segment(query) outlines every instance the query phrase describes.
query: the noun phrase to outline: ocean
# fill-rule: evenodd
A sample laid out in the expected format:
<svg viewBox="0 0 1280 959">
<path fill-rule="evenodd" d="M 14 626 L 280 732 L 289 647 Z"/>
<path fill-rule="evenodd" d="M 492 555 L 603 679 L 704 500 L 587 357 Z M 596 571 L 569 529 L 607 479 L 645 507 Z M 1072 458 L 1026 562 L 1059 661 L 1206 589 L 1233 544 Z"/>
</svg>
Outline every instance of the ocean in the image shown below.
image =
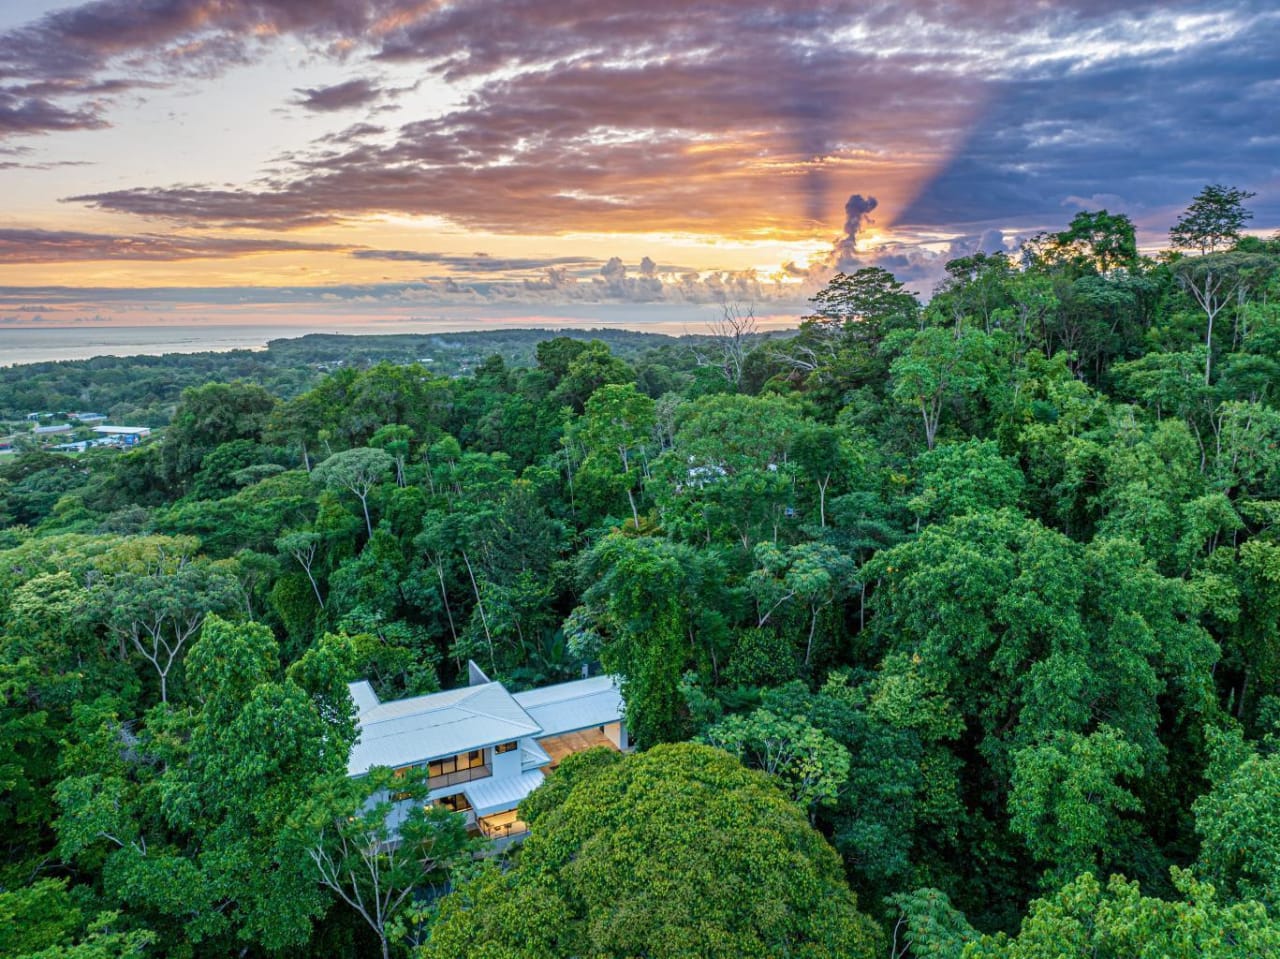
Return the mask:
<svg viewBox="0 0 1280 959">
<path fill-rule="evenodd" d="M 310 333 L 336 333 L 350 335 L 382 335 L 408 333 L 446 333 L 507 328 L 548 329 L 610 327 L 671 334 L 706 332 L 708 322 L 718 317 L 718 306 L 667 304 L 635 307 L 564 307 L 535 313 L 527 309 L 456 311 L 451 315 L 432 318 L 389 317 L 384 319 L 304 317 L 292 317 L 282 322 L 124 325 L 83 323 L 69 326 L 0 324 L 0 366 L 49 361 L 86 359 L 98 356 L 152 355 L 265 348 L 269 340 L 300 337 Z M 762 329 L 794 325 L 794 315 L 761 317 Z"/>
</svg>

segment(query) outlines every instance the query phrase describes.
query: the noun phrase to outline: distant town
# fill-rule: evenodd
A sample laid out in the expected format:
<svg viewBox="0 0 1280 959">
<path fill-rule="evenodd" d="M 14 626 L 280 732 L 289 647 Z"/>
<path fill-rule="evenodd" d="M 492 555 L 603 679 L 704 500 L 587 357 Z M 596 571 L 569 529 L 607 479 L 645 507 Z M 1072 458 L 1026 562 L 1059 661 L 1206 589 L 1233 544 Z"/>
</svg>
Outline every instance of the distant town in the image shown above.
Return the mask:
<svg viewBox="0 0 1280 959">
<path fill-rule="evenodd" d="M 96 446 L 121 449 L 135 446 L 153 433 L 150 427 L 113 425 L 107 422 L 106 414 L 87 411 L 58 411 L 54 412 L 29 412 L 21 422 L 0 422 L 0 455 L 9 455 L 28 450 L 42 450 L 50 452 L 81 453 Z"/>
</svg>

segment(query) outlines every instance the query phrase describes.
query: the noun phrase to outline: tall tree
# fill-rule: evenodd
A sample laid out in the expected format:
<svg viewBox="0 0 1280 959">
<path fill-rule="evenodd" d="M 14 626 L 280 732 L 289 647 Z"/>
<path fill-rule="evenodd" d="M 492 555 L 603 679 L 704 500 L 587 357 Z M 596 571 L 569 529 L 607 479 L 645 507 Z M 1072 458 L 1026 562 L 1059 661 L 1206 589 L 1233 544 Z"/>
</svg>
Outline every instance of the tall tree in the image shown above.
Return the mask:
<svg viewBox="0 0 1280 959">
<path fill-rule="evenodd" d="M 479 842 L 468 837 L 464 816 L 425 802 L 428 791 L 424 775 L 378 767 L 359 780 L 336 778 L 327 782 L 294 817 L 300 841 L 320 883 L 361 917 L 377 938 L 383 959 L 390 959 L 392 930 L 415 898 L 446 890 L 453 874 L 470 861 Z M 401 798 L 394 803 L 386 797 L 393 793 Z"/>
<path fill-rule="evenodd" d="M 776 955 L 826 959 L 857 959 L 879 955 L 882 938 L 845 884 L 837 856 L 797 807 L 760 773 L 743 769 L 732 756 L 706 746 L 682 744 L 657 747 L 633 756 L 585 753 L 566 759 L 549 785 L 545 802 L 536 792 L 520 809 L 532 829 L 517 865 L 506 873 L 491 867 L 457 888 L 444 902 L 423 954 L 428 959 L 460 957 L 551 959 L 582 955 L 645 956 L 660 959 L 697 955 L 706 959 Z"/>
<path fill-rule="evenodd" d="M 391 453 L 381 449 L 361 447 L 332 455 L 314 468 L 311 475 L 314 481 L 332 490 L 346 490 L 354 494 L 361 503 L 367 534 L 372 539 L 373 528 L 368 505 L 368 498 L 373 489 L 384 481 L 395 462 Z"/>
<path fill-rule="evenodd" d="M 1170 231 L 1170 241 L 1175 248 L 1197 250 L 1202 254 L 1215 252 L 1238 241 L 1243 227 L 1254 215 L 1243 206 L 1245 201 L 1255 196 L 1255 193 L 1218 184 L 1209 184 L 1198 194 Z"/>
</svg>

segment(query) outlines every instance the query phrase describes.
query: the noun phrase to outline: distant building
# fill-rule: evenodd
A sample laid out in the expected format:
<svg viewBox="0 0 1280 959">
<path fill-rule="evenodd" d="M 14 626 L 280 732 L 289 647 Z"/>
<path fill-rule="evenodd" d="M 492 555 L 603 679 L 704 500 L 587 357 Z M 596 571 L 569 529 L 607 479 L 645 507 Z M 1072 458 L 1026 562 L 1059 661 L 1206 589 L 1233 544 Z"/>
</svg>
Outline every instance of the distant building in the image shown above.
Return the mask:
<svg viewBox="0 0 1280 959">
<path fill-rule="evenodd" d="M 349 684 L 349 691 L 358 711 L 358 738 L 348 762 L 348 775 L 358 778 L 377 765 L 402 770 L 425 766 L 428 771 L 429 801 L 466 814 L 469 826 L 490 839 L 523 833 L 526 827 L 517 819 L 517 806 L 566 755 L 599 745 L 624 750 L 630 746 L 622 717 L 622 701 L 615 677 L 605 675 L 512 694 L 470 663 L 470 686 L 391 702 L 381 703 L 367 680 Z M 398 820 L 407 810 L 407 803 L 394 814 Z"/>
<path fill-rule="evenodd" d="M 111 438 L 116 442 L 122 445 L 133 445 L 151 434 L 151 429 L 147 427 L 134 427 L 102 425 L 93 428 L 94 433 Z"/>
<path fill-rule="evenodd" d="M 70 418 L 74 419 L 83 424 L 98 423 L 104 422 L 107 418 L 105 414 L 90 412 L 77 412 L 70 414 Z"/>
<path fill-rule="evenodd" d="M 38 426 L 33 429 L 33 434 L 38 436 L 70 432 L 73 427 L 69 424 L 57 424 L 46 426 Z"/>
</svg>

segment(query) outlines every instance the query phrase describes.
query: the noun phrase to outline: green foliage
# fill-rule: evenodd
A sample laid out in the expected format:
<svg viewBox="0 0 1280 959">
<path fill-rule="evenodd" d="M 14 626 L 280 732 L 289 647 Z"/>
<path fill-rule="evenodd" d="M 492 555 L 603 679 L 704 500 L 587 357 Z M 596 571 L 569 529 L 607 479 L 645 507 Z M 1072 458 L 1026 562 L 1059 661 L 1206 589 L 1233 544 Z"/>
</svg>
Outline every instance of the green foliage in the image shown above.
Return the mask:
<svg viewBox="0 0 1280 959">
<path fill-rule="evenodd" d="M 525 804 L 521 811 L 533 830 L 514 869 L 504 874 L 493 868 L 461 886 L 441 904 L 440 917 L 423 951 L 423 956 L 542 957 L 585 955 L 716 956 L 773 955 L 852 957 L 877 955 L 882 945 L 876 927 L 856 909 L 856 901 L 843 882 L 837 856 L 794 806 L 762 774 L 746 771 L 731 757 L 707 747 L 684 744 L 654 748 L 641 755 L 600 763 L 586 760 L 560 770 L 573 778 L 554 805 Z"/>
<path fill-rule="evenodd" d="M 959 955 L 964 959 L 1051 959 L 1065 955 L 1094 956 L 1158 956 L 1182 959 L 1238 959 L 1273 954 L 1280 946 L 1280 927 L 1259 903 L 1225 904 L 1218 900 L 1213 886 L 1196 881 L 1190 873 L 1174 869 L 1173 884 L 1181 898 L 1170 900 L 1142 896 L 1138 884 L 1113 875 L 1104 887 L 1088 872 L 1048 897 L 1033 903 L 1017 937 L 987 936 L 968 944 Z"/>
<path fill-rule="evenodd" d="M 1202 254 L 1215 252 L 1218 248 L 1239 240 L 1244 224 L 1254 216 L 1242 204 L 1256 194 L 1234 187 L 1212 184 L 1202 190 L 1170 231 L 1170 241 L 1175 248 L 1199 250 Z"/>
<path fill-rule="evenodd" d="M 1100 955 L 1265 952 L 1277 873 L 1274 757 L 1280 626 L 1280 246 L 1212 225 L 1201 255 L 1137 256 L 1127 218 L 1088 210 L 1012 255 L 980 253 L 953 260 L 927 306 L 882 269 L 835 276 L 796 331 L 680 339 L 607 331 L 549 339 L 532 331 L 380 338 L 306 337 L 251 354 L 91 361 L 0 370 L 0 407 L 52 409 L 89 406 L 168 430 L 137 450 L 66 456 L 35 448 L 0 461 L 0 910 L 29 955 L 357 955 L 414 950 L 427 935 L 446 874 L 458 890 L 442 909 L 439 948 L 495 954 L 771 953 L 770 936 L 821 898 L 844 917 L 823 929 L 852 929 L 842 877 L 878 917 L 906 908 L 892 949 L 920 955 L 1056 955 L 1071 942 Z M 516 689 L 605 669 L 620 676 L 631 735 L 653 762 L 602 752 L 567 759 L 524 806 L 534 835 L 509 869 L 434 867 L 383 848 L 382 798 L 344 775 L 353 729 L 347 681 L 366 677 L 386 700 L 460 685 L 467 658 Z M 769 774 L 748 774 L 661 746 L 701 735 Z M 341 897 L 370 901 L 369 868 L 407 898 L 371 923 Z M 454 818 L 396 808 L 446 848 L 461 848 Z M 308 851 L 326 850 L 361 879 L 324 884 Z M 802 826 L 781 857 L 791 889 L 759 857 Z M 1132 876 L 1089 887 L 1081 872 Z M 815 842 L 805 814 L 836 850 Z"/>
<path fill-rule="evenodd" d="M 765 707 L 746 715 L 729 716 L 714 725 L 701 737 L 701 741 L 725 750 L 749 767 L 760 769 L 781 781 L 789 796 L 804 808 L 819 804 L 833 805 L 848 776 L 850 761 L 847 750 L 820 730 L 812 726 L 800 715 L 787 719 L 776 715 Z"/>
</svg>

